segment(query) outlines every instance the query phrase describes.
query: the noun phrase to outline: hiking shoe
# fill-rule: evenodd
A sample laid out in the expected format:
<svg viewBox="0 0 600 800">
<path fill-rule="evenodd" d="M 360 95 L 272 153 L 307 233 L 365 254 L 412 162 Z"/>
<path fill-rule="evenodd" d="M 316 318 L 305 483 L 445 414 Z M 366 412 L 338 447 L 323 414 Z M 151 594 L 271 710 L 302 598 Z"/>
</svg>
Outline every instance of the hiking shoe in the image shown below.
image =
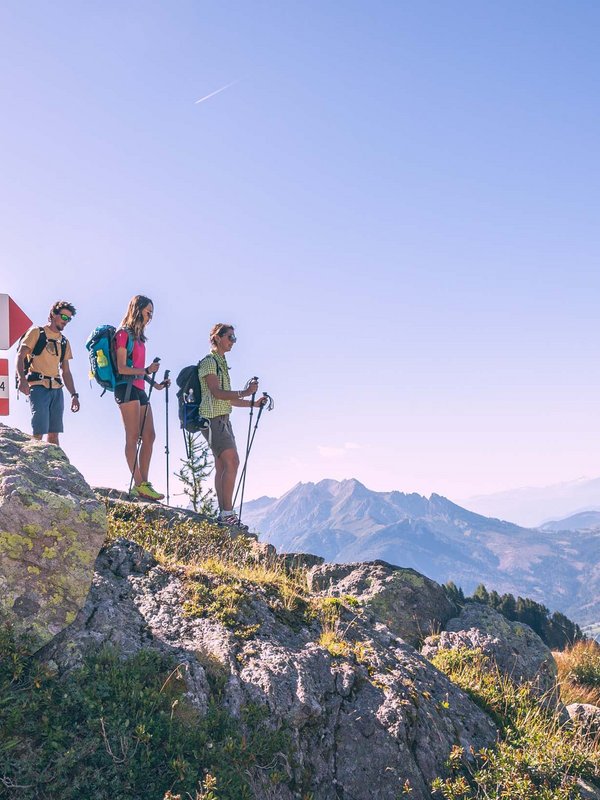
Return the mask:
<svg viewBox="0 0 600 800">
<path fill-rule="evenodd" d="M 227 515 L 223 515 L 219 514 L 217 520 L 220 524 L 230 528 L 235 528 L 242 532 L 246 532 L 249 530 L 249 526 L 242 523 L 236 513 L 232 513 Z"/>
<path fill-rule="evenodd" d="M 150 500 L 157 501 L 164 499 L 165 495 L 158 492 L 154 489 L 152 485 L 149 481 L 145 481 L 140 484 L 136 487 L 138 495 L 138 497 Z"/>
<path fill-rule="evenodd" d="M 129 493 L 129 497 L 132 498 L 138 498 L 140 495 L 138 489 L 138 487 L 134 485 Z"/>
</svg>

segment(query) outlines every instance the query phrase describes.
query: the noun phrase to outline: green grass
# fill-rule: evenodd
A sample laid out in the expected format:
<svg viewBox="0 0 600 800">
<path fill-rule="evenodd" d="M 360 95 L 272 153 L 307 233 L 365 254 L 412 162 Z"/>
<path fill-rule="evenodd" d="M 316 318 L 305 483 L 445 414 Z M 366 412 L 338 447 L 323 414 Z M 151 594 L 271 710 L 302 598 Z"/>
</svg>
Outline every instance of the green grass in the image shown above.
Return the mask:
<svg viewBox="0 0 600 800">
<path fill-rule="evenodd" d="M 560 722 L 557 715 L 545 708 L 531 693 L 527 685 L 515 685 L 503 675 L 477 650 L 440 650 L 432 660 L 434 665 L 443 671 L 495 720 L 501 732 L 497 746 L 477 752 L 469 761 L 460 747 L 455 748 L 448 763 L 452 776 L 446 779 L 438 778 L 433 785 L 435 796 L 453 800 L 504 798 L 508 800 L 569 800 L 580 797 L 577 782 L 578 778 L 594 781 L 600 779 L 600 755 L 595 740 Z"/>
<path fill-rule="evenodd" d="M 213 681 L 213 695 L 206 715 L 201 715 L 184 699 L 185 679 L 183 669 L 155 652 L 143 651 L 124 661 L 110 648 L 87 654 L 83 665 L 61 680 L 28 654 L 28 642 L 18 641 L 6 625 L 0 628 L 0 796 L 31 800 L 42 798 L 116 800 L 162 798 L 167 791 L 195 794 L 207 774 L 214 776 L 217 800 L 244 800 L 253 798 L 252 775 L 257 770 L 275 782 L 287 779 L 279 766 L 287 761 L 287 733 L 270 729 L 265 708 L 245 707 L 241 721 L 220 709 L 217 683 Z"/>
<path fill-rule="evenodd" d="M 134 508 L 127 504 L 114 503 L 107 506 L 108 529 L 107 544 L 121 537 L 135 542 L 148 551 L 163 565 L 195 564 L 200 560 L 214 558 L 220 561 L 235 564 L 249 563 L 254 559 L 251 539 L 242 536 L 232 539 L 228 530 L 209 521 L 175 520 L 167 520 L 161 517 L 153 518 L 152 509 Z"/>
</svg>

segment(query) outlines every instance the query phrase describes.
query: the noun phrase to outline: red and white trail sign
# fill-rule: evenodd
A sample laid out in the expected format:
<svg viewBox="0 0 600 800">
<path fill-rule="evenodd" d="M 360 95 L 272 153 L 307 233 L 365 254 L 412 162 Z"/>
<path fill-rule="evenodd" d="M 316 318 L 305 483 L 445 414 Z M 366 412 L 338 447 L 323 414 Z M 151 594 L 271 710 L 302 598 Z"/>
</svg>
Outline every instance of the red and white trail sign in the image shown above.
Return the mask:
<svg viewBox="0 0 600 800">
<path fill-rule="evenodd" d="M 15 303 L 9 295 L 5 294 L 0 294 L 0 350 L 9 350 L 12 346 L 33 324 L 32 322 L 22 309 Z"/>
<path fill-rule="evenodd" d="M 29 318 L 15 302 L 6 294 L 0 294 L 0 350 L 9 350 L 12 346 L 33 324 Z M 0 359 L 0 416 L 9 416 L 9 378 L 8 359 Z"/>
</svg>

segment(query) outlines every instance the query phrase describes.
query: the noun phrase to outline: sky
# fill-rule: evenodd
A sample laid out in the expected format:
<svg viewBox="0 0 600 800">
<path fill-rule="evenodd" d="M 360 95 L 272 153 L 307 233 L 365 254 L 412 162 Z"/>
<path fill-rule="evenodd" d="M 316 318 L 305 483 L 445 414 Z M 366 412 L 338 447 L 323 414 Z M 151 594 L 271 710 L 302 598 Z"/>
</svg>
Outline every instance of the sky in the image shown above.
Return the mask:
<svg viewBox="0 0 600 800">
<path fill-rule="evenodd" d="M 598 332 L 599 250 L 599 4 L 585 0 L 485 2 L 274 0 L 204 2 L 4 0 L 0 5 L 0 288 L 42 325 L 54 300 L 69 299 L 78 311 L 67 331 L 75 353 L 72 368 L 83 406 L 77 416 L 66 411 L 63 449 L 92 485 L 128 486 L 122 425 L 114 400 L 89 382 L 85 339 L 94 326 L 121 321 L 131 295 L 141 293 L 155 301 L 147 348 L 173 375 L 208 352 L 208 331 L 217 321 L 235 324 L 238 341 L 229 357 L 234 389 L 254 374 L 276 402 L 274 411 L 262 415 L 249 461 L 245 498 L 280 495 L 298 482 L 355 477 L 371 489 L 444 494 L 452 499 L 600 475 Z M 157 488 L 166 489 L 166 401 L 158 391 L 152 399 L 158 434 L 150 477 Z M 170 472 L 176 471 L 184 454 L 173 389 L 168 393 Z M 29 407 L 13 393 L 6 423 L 29 431 Z M 237 408 L 232 416 L 240 450 L 245 451 L 249 412 Z M 171 502 L 186 504 L 179 488 L 171 477 Z"/>
</svg>

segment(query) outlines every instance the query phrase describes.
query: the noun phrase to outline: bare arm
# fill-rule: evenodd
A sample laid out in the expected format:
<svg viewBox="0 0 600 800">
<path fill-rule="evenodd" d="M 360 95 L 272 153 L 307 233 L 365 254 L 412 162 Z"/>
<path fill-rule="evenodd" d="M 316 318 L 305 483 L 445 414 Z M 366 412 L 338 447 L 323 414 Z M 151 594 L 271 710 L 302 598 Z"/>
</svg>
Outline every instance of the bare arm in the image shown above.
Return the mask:
<svg viewBox="0 0 600 800">
<path fill-rule="evenodd" d="M 69 362 L 66 360 L 61 363 L 61 369 L 63 381 L 65 386 L 71 395 L 76 394 L 76 391 L 72 374 L 70 370 Z"/>
<path fill-rule="evenodd" d="M 158 371 L 160 365 L 156 362 L 153 362 L 144 369 L 140 368 L 132 367 L 127 366 L 127 348 L 117 348 L 116 352 L 117 360 L 117 369 L 120 375 L 128 375 L 138 377 L 144 377 L 145 374 L 150 374 Z"/>
<path fill-rule="evenodd" d="M 71 411 L 77 412 L 80 407 L 79 397 L 75 389 L 73 377 L 70 368 L 68 360 L 64 360 L 61 364 L 61 369 L 63 381 L 65 386 L 71 395 Z"/>
<path fill-rule="evenodd" d="M 258 381 L 251 381 L 246 389 L 240 390 L 225 390 L 220 387 L 218 375 L 214 374 L 209 374 L 204 376 L 209 390 L 214 398 L 224 400 L 228 400 L 232 405 L 240 407 L 250 407 L 251 401 L 242 399 L 253 394 L 258 390 Z"/>
<path fill-rule="evenodd" d="M 239 399 L 230 401 L 233 406 L 238 407 L 250 407 L 252 406 L 257 407 L 267 402 L 267 399 L 263 397 L 255 398 L 254 403 L 250 400 Z"/>
</svg>

